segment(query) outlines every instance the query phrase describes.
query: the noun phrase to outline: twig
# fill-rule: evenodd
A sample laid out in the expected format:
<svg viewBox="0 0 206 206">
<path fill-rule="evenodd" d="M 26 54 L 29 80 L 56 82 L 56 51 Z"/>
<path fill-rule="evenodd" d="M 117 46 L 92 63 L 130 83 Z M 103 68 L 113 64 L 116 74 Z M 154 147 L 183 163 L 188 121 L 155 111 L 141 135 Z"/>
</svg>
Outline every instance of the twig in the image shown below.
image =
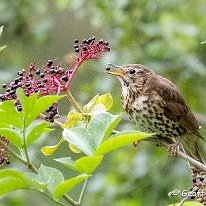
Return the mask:
<svg viewBox="0 0 206 206">
<path fill-rule="evenodd" d="M 89 179 L 86 179 L 82 188 L 79 199 L 78 203 L 80 206 L 85 192 L 85 191 L 88 180 Z"/>
<path fill-rule="evenodd" d="M 74 98 L 69 90 L 68 89 L 64 91 L 66 95 L 67 98 L 74 107 L 75 108 L 77 112 L 82 113 L 84 112 L 82 110 Z"/>
<path fill-rule="evenodd" d="M 190 157 L 184 153 L 182 152 L 178 149 L 177 151 L 177 155 L 188 162 L 197 167 L 201 169 L 206 172 L 206 165 L 205 165 Z M 165 142 L 161 142 L 161 145 L 169 149 L 170 147 L 170 145 L 169 144 Z"/>
</svg>

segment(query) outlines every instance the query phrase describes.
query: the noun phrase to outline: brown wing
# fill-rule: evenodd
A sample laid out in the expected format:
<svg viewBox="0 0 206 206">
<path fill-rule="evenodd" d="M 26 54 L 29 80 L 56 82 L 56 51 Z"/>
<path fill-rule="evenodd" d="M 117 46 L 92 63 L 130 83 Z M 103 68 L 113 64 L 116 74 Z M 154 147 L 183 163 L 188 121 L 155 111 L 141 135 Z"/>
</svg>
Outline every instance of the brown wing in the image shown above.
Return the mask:
<svg viewBox="0 0 206 206">
<path fill-rule="evenodd" d="M 197 121 L 194 115 L 188 106 L 183 97 L 178 90 L 175 85 L 168 80 L 160 76 L 158 76 L 157 81 L 158 81 L 154 88 L 153 88 L 163 99 L 165 103 L 165 113 L 172 119 L 179 122 L 181 126 L 190 131 L 197 136 L 203 139 L 203 138 L 199 133 L 199 127 L 197 123 Z"/>
</svg>

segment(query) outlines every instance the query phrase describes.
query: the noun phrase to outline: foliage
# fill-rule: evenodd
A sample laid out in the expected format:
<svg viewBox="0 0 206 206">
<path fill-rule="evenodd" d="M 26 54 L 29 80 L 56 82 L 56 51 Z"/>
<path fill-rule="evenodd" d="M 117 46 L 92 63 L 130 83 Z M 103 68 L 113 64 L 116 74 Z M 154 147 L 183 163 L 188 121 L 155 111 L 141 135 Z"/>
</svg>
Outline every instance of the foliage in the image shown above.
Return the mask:
<svg viewBox="0 0 206 206">
<path fill-rule="evenodd" d="M 80 175 L 64 180 L 64 176 L 58 169 L 41 165 L 39 169 L 37 170 L 30 160 L 28 146 L 32 145 L 33 143 L 45 133 L 51 132 L 52 129 L 48 128 L 51 124 L 50 122 L 46 122 L 44 121 L 36 123 L 35 119 L 51 105 L 64 96 L 50 96 L 38 97 L 38 93 L 32 94 L 29 98 L 25 95 L 22 89 L 17 89 L 16 93 L 18 101 L 21 103 L 22 111 L 17 111 L 14 106 L 11 99 L 0 104 L 0 118 L 5 121 L 0 126 L 0 134 L 7 138 L 10 142 L 18 148 L 21 152 L 20 154 L 16 154 L 10 149 L 8 150 L 29 167 L 34 172 L 26 174 L 22 171 L 8 170 L 0 170 L 0 187 L 1 195 L 6 194 L 14 190 L 23 189 L 33 189 L 46 194 L 55 201 L 62 204 L 56 200 L 63 196 L 78 184 L 90 177 L 95 168 L 100 164 L 105 154 L 126 144 L 151 136 L 151 134 L 147 134 L 136 131 L 130 131 L 126 133 L 119 133 L 109 139 L 108 138 L 121 119 L 121 115 L 113 115 L 105 111 L 112 107 L 112 97 L 108 94 L 100 96 L 98 95 L 89 102 L 83 109 L 84 113 L 70 112 L 68 116 L 68 120 L 62 126 L 64 129 L 62 134 L 64 141 L 61 138 L 59 143 L 51 149 L 51 147 L 47 147 L 42 148 L 42 152 L 47 155 L 55 151 L 62 142 L 66 141 L 87 155 L 74 161 L 69 157 L 64 157 L 56 159 L 55 160 L 74 170 L 78 171 Z M 69 202 L 74 205 L 81 205 L 80 201 L 76 203 L 73 199 Z M 75 126 L 78 121 L 83 122 L 82 126 Z M 102 107 L 98 107 L 98 113 L 96 109 L 98 105 L 102 105 Z M 96 110 L 96 114 L 92 111 Z M 7 145 L 5 149 L 9 148 Z"/>
<path fill-rule="evenodd" d="M 120 93 L 120 87 L 117 81 L 103 74 L 104 64 L 110 62 L 118 65 L 130 63 L 142 63 L 153 69 L 157 73 L 161 74 L 171 80 L 176 84 L 195 113 L 202 128 L 201 133 L 204 137 L 206 133 L 205 110 L 206 112 L 205 95 L 206 82 L 205 78 L 206 50 L 205 44 L 199 44 L 205 41 L 206 32 L 204 28 L 206 24 L 205 9 L 205 2 L 201 0 L 176 1 L 172 0 L 167 1 L 137 0 L 100 1 L 102 0 L 89 1 L 57 0 L 53 5 L 49 0 L 43 1 L 38 1 L 27 0 L 19 1 L 1 0 L 0 21 L 5 27 L 0 41 L 10 46 L 0 54 L 0 83 L 11 80 L 19 68 L 35 61 L 39 64 L 43 64 L 46 59 L 54 59 L 58 57 L 57 61 L 69 63 L 72 55 L 68 49 L 68 45 L 72 47 L 73 38 L 100 34 L 111 43 L 112 52 L 99 61 L 98 65 L 94 62 L 82 65 L 83 68 L 74 79 L 71 86 L 71 90 L 77 100 L 83 105 L 94 95 L 94 91 L 100 93 L 111 92 L 114 102 L 111 112 L 117 114 L 121 112 Z M 123 148 L 107 155 L 89 182 L 86 193 L 87 197 L 83 200 L 85 205 L 147 205 L 151 206 L 172 204 L 167 195 L 173 188 L 186 189 L 190 187 L 190 172 L 186 163 L 176 158 L 168 158 L 164 149 L 155 147 L 147 143 L 142 143 L 136 148 L 131 149 L 131 145 Z M 64 139 L 56 146 L 45 146 L 45 150 L 51 152 L 53 156 L 47 157 L 36 152 L 42 145 L 53 145 L 60 140 L 62 131 L 57 130 L 50 132 L 48 138 L 40 138 L 31 144 L 32 153 L 36 154 L 35 162 L 38 166 L 42 162 L 48 166 L 57 167 L 52 159 L 63 158 L 63 156 L 71 156 L 73 160 L 82 155 L 69 152 L 67 144 Z M 36 204 L 53 204 L 41 195 L 36 199 L 36 194 L 21 190 L 17 195 L 8 195 L 0 201 L 5 205 L 28 205 L 28 202 L 35 201 Z M 134 129 L 134 125 L 124 116 L 118 127 L 121 131 Z M 59 104 L 61 109 L 61 113 L 67 115 L 71 110 L 70 105 L 63 100 Z M 80 191 L 80 187 L 75 187 L 71 195 L 77 198 Z M 67 166 L 61 172 L 73 176 L 77 173 L 67 173 Z M 15 165 L 15 159 L 12 159 L 12 169 Z M 179 202 L 182 197 L 178 196 L 175 202 Z M 81 121 L 76 125 L 83 126 Z"/>
</svg>

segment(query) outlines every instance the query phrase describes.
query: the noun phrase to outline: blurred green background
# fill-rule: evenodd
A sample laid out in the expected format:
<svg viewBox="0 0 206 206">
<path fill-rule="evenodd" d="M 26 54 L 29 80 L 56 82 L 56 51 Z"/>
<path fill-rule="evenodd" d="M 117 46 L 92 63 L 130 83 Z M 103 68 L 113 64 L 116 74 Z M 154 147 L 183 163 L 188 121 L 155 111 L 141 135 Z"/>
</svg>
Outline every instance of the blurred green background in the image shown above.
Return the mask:
<svg viewBox="0 0 206 206">
<path fill-rule="evenodd" d="M 0 40 L 0 46 L 7 45 L 6 49 L 0 53 L 0 83 L 9 82 L 16 74 L 19 69 L 26 68 L 30 63 L 35 61 L 38 66 L 45 64 L 48 59 L 58 58 L 57 62 L 62 62 L 63 67 L 67 67 L 71 60 L 74 38 L 83 39 L 94 35 L 98 38 L 103 38 L 110 42 L 111 52 L 106 54 L 102 59 L 89 61 L 81 66 L 72 82 L 71 91 L 82 106 L 98 93 L 111 92 L 114 99 L 113 113 L 118 113 L 122 111 L 120 99 L 120 84 L 116 78 L 104 74 L 105 64 L 109 62 L 119 65 L 130 63 L 143 63 L 158 73 L 173 81 L 180 89 L 197 117 L 198 121 L 202 125 L 201 134 L 206 137 L 206 44 L 199 44 L 206 39 L 206 0 L 112 0 L 35 0 L 0 0 L 0 25 L 4 25 L 4 31 Z M 190 187 L 191 182 L 190 172 L 186 162 L 178 158 L 168 158 L 168 154 L 164 148 L 159 148 L 152 144 L 143 142 L 137 148 L 129 145 L 106 156 L 102 164 L 95 172 L 88 185 L 85 196 L 83 206 L 103 205 L 122 206 L 136 206 L 141 205 L 147 206 L 171 205 L 172 201 L 167 194 L 174 189 L 184 190 Z M 65 143 L 55 154 L 46 158 L 39 150 L 42 146 L 55 144 L 62 137 L 60 129 L 41 139 L 29 150 L 34 162 L 38 167 L 42 163 L 47 166 L 58 167 L 64 174 L 67 179 L 78 174 L 53 161 L 52 158 L 67 156 L 79 157 L 79 155 L 73 155 Z M 0 199 L 0 206 L 34 206 L 38 205 L 47 206 L 56 205 L 38 192 L 21 190 L 13 192 Z M 118 129 L 121 130 L 135 128 L 125 115 Z M 2 168 L 13 168 L 27 171 L 24 166 L 11 157 L 11 165 Z M 62 100 L 60 107 L 62 115 L 66 115 L 71 108 L 66 100 Z M 72 197 L 77 198 L 82 184 L 71 192 Z M 206 153 L 206 143 L 201 142 L 202 148 Z M 178 202 L 182 197 L 178 196 L 173 199 Z"/>
</svg>

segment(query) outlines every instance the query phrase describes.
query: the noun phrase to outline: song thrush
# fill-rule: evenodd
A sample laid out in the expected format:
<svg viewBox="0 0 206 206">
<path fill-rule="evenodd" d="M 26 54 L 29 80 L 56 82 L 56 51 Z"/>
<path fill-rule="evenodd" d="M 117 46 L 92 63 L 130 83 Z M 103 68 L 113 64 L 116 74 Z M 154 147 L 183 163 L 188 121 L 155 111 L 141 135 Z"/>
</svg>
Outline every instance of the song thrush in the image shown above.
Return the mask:
<svg viewBox="0 0 206 206">
<path fill-rule="evenodd" d="M 167 140 L 172 138 L 181 143 L 185 153 L 189 156 L 202 163 L 204 162 L 200 154 L 199 145 L 199 138 L 203 138 L 199 132 L 199 127 L 196 119 L 194 115 L 177 88 L 171 81 L 161 76 L 156 74 L 145 66 L 140 64 L 131 64 L 123 66 L 117 66 L 113 64 L 107 64 L 111 67 L 115 68 L 118 72 L 114 72 L 108 71 L 107 73 L 114 75 L 120 80 L 122 87 L 122 101 L 123 107 L 129 117 L 137 126 L 140 131 L 145 132 L 156 133 L 156 137 Z"/>
</svg>

